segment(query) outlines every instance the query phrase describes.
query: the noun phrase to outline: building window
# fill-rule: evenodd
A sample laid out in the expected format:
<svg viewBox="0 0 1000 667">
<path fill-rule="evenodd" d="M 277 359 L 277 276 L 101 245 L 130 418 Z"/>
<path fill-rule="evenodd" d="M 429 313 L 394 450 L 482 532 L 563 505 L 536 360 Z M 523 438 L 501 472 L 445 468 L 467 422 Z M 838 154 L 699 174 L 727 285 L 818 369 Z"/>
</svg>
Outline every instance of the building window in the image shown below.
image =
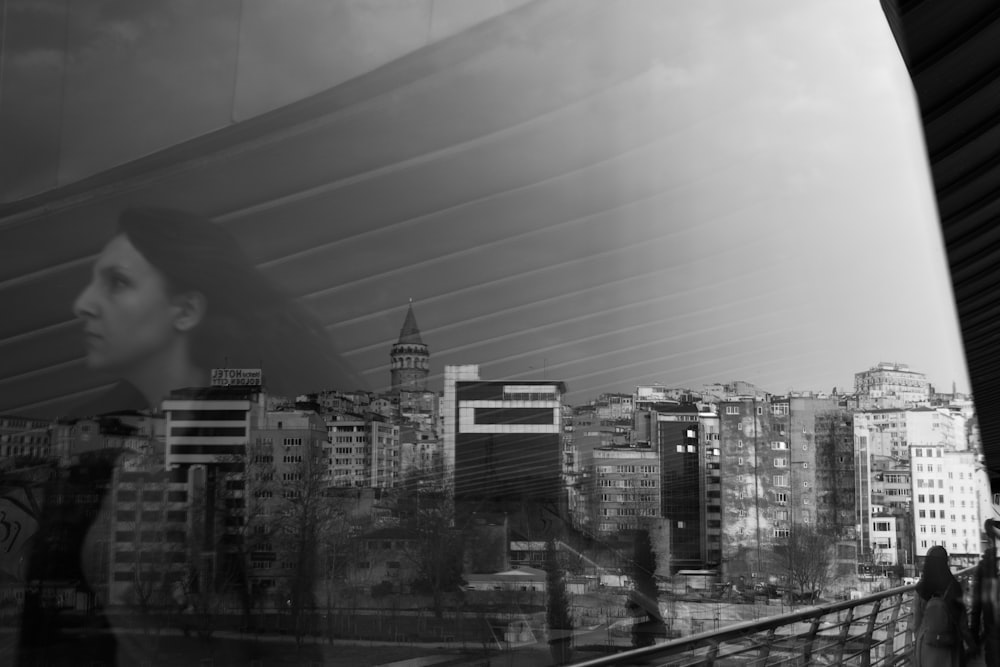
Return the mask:
<svg viewBox="0 0 1000 667">
<path fill-rule="evenodd" d="M 726 406 L 726 415 L 736 415 L 740 414 L 739 406 Z"/>
</svg>

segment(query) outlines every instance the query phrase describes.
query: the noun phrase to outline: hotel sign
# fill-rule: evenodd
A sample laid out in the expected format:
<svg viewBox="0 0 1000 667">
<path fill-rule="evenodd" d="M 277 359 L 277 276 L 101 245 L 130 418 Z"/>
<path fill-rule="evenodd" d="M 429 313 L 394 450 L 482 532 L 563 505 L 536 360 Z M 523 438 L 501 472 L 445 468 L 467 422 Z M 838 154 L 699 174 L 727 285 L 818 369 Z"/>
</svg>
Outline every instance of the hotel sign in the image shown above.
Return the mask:
<svg viewBox="0 0 1000 667">
<path fill-rule="evenodd" d="M 211 386 L 222 387 L 238 386 L 245 387 L 262 387 L 262 372 L 260 368 L 254 369 L 214 368 L 211 372 Z"/>
</svg>

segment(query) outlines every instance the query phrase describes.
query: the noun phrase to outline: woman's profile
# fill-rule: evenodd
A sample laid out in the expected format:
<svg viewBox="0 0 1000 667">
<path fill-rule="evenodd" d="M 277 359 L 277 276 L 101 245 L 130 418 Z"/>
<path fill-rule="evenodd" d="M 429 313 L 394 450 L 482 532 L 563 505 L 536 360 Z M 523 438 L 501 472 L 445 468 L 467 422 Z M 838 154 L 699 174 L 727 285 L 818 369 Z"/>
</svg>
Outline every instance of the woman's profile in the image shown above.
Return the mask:
<svg viewBox="0 0 1000 667">
<path fill-rule="evenodd" d="M 89 278 L 71 307 L 81 322 L 87 368 L 113 384 L 111 389 L 73 412 L 78 418 L 137 410 L 156 410 L 174 390 L 207 386 L 213 367 L 261 367 L 267 387 L 277 393 L 294 395 L 337 387 L 357 387 L 356 378 L 336 353 L 325 329 L 305 310 L 274 285 L 247 258 L 236 239 L 224 227 L 196 214 L 169 208 L 139 207 L 122 211 L 116 232 L 98 256 Z M 94 614 L 85 627 L 68 632 L 43 603 L 38 581 L 79 581 L 86 588 L 84 553 L 90 553 L 91 527 L 97 519 L 83 514 L 69 500 L 85 486 L 101 498 L 102 512 L 108 513 L 110 481 L 118 461 L 116 451 L 83 457 L 48 486 L 29 558 L 18 664 L 64 664 L 68 658 L 87 664 L 127 664 L 118 638 L 102 615 Z"/>
<path fill-rule="evenodd" d="M 326 331 L 310 314 L 280 291 L 248 259 L 236 240 L 225 228 L 202 217 L 182 211 L 163 208 L 128 208 L 120 214 L 118 232 L 106 245 L 94 265 L 91 278 L 72 306 L 82 323 L 88 367 L 120 383 L 116 391 L 83 409 L 84 415 L 106 407 L 112 409 L 154 407 L 173 389 L 206 385 L 211 368 L 226 365 L 234 367 L 262 367 L 266 381 L 275 393 L 305 393 L 335 386 L 354 387 L 355 377 L 335 352 Z"/>
<path fill-rule="evenodd" d="M 943 546 L 935 545 L 927 551 L 921 576 L 916 586 L 913 602 L 911 629 L 914 637 L 913 664 L 917 667 L 958 667 L 966 663 L 967 654 L 976 651 L 976 645 L 969 630 L 961 585 L 950 570 L 948 553 Z"/>
</svg>

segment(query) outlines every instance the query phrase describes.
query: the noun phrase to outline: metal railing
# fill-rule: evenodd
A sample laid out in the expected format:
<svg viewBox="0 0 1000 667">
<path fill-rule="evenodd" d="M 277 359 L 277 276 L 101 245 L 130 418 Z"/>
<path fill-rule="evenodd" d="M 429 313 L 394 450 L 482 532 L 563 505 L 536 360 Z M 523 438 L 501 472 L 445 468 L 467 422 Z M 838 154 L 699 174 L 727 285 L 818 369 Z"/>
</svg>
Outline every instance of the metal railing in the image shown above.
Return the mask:
<svg viewBox="0 0 1000 667">
<path fill-rule="evenodd" d="M 912 641 L 909 627 L 911 604 L 915 588 L 912 584 L 864 596 L 860 599 L 817 605 L 753 621 L 748 621 L 646 647 L 626 651 L 594 659 L 572 663 L 574 667 L 598 667 L 635 665 L 671 667 L 712 667 L 736 665 L 775 666 L 836 665 L 866 667 L 892 667 L 909 665 Z M 956 574 L 968 598 L 971 568 Z"/>
</svg>

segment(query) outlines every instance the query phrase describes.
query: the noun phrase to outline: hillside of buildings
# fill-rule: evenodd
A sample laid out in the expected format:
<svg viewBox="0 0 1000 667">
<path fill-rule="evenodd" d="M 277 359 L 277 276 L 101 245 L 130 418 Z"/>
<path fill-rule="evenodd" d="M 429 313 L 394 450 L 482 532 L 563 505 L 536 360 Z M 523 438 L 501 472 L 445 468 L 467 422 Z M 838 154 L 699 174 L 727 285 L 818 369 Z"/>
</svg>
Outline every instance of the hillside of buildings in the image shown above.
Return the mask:
<svg viewBox="0 0 1000 667">
<path fill-rule="evenodd" d="M 0 416 L 0 464 L 3 470 L 3 610 L 18 610 L 30 605 L 85 615 L 95 609 L 206 634 L 229 628 L 269 628 L 296 635 L 364 636 L 381 610 L 392 609 L 399 636 L 439 640 L 455 633 L 443 619 L 460 614 L 470 642 L 488 633 L 526 641 L 551 631 L 544 617 L 554 582 L 565 588 L 573 627 L 596 629 L 627 644 L 638 617 L 657 621 L 656 637 L 696 632 L 712 619 L 734 622 L 796 604 L 843 598 L 900 583 L 917 572 L 928 547 L 944 544 L 957 568 L 979 560 L 983 521 L 994 515 L 971 397 L 934 391 L 923 375 L 902 365 L 881 363 L 857 373 L 853 391 L 773 393 L 740 381 L 684 389 L 657 384 L 599 396 L 584 405 L 565 405 L 563 382 L 483 380 L 475 365 L 445 367 L 443 392 L 429 390 L 430 357 L 411 310 L 390 355 L 392 390 L 380 394 L 339 389 L 298 397 L 273 396 L 258 368 L 222 372 L 215 386 L 176 391 L 158 410 L 46 422 L 10 415 Z M 51 516 L 92 528 L 75 538 L 85 554 L 26 572 L 23 565 Z"/>
</svg>

